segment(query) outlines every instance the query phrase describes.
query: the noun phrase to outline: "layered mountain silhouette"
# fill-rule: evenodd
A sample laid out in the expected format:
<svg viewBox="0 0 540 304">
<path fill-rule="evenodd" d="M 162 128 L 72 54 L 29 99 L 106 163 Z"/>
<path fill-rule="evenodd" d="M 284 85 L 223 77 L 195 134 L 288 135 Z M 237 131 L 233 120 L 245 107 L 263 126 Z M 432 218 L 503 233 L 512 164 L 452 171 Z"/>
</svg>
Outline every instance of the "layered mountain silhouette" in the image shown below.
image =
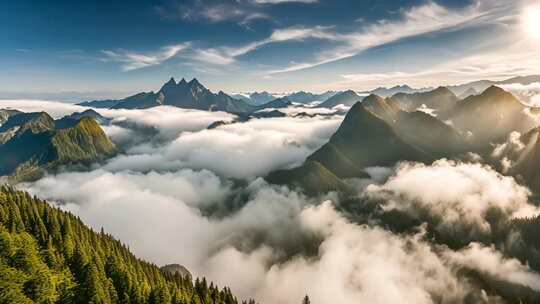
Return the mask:
<svg viewBox="0 0 540 304">
<path fill-rule="evenodd" d="M 246 115 L 267 108 L 278 108 L 290 105 L 292 101 L 282 98 L 272 99 L 265 103 L 258 105 L 251 104 L 244 100 L 236 99 L 221 91 L 216 94 L 212 92 L 195 79 L 188 82 L 183 78 L 177 83 L 173 77 L 169 81 L 164 84 L 158 92 L 144 92 L 136 94 L 120 100 L 109 100 L 85 102 L 78 105 L 100 108 L 107 107 L 113 109 L 145 109 L 163 105 L 172 106 L 187 109 L 194 109 L 210 111 L 222 111 L 237 114 Z M 267 97 L 272 96 L 268 94 Z"/>
<path fill-rule="evenodd" d="M 249 94 L 243 95 L 245 94 L 235 94 L 231 96 L 234 98 L 240 100 L 242 100 L 250 104 L 255 106 L 259 106 L 269 102 L 278 98 L 278 97 L 268 92 L 264 91 L 262 92 L 254 92 Z"/>
<path fill-rule="evenodd" d="M 522 104 L 511 94 L 497 87 L 490 87 L 481 94 L 460 100 L 446 88 L 439 88 L 429 92 L 406 94 L 401 93 L 387 99 L 373 94 L 366 97 L 351 108 L 340 126 L 327 143 L 308 157 L 303 165 L 298 168 L 273 172 L 267 176 L 267 180 L 272 183 L 298 186 L 309 192 L 323 192 L 329 189 L 340 190 L 345 178 L 363 178 L 369 175 L 363 169 L 374 166 L 391 166 L 400 161 L 412 161 L 429 162 L 444 157 L 454 157 L 469 151 L 481 153 L 492 149 L 492 144 L 504 139 L 510 132 L 517 131 L 531 130 L 535 125 L 529 113 L 538 111 Z M 443 113 L 447 121 L 415 109 L 423 105 L 428 105 Z M 532 157 L 540 163 L 540 148 L 538 148 L 538 158 Z M 540 184 L 540 174 L 538 178 Z"/>
<path fill-rule="evenodd" d="M 103 116 L 94 110 L 89 109 L 82 112 L 77 112 L 73 113 L 55 121 L 55 128 L 62 129 L 72 127 L 76 125 L 82 118 L 87 117 L 92 118 L 102 125 L 106 125 L 110 123 L 110 119 Z"/>
<path fill-rule="evenodd" d="M 106 109 L 111 108 L 123 101 L 122 100 L 108 99 L 106 100 L 95 100 L 78 103 L 78 105 L 88 107 L 98 108 Z"/>
<path fill-rule="evenodd" d="M 69 120 L 70 126 L 65 125 L 66 120 L 61 120 L 64 128 L 57 128 L 54 119 L 44 112 L 37 112 L 33 113 L 19 113 L 10 117 L 0 128 L 0 156 L 0 176 L 9 174 L 12 181 L 31 180 L 40 177 L 46 170 L 55 169 L 62 165 L 85 164 L 105 159 L 117 153 L 117 149 L 105 134 L 94 118 L 82 115 L 77 121 Z"/>
<path fill-rule="evenodd" d="M 411 93 L 398 93 L 392 96 L 392 100 L 396 101 L 403 110 L 408 111 L 413 111 L 418 109 L 423 106 L 434 110 L 439 115 L 446 116 L 456 105 L 459 99 L 452 91 L 445 87 L 439 87 L 437 89 L 425 92 Z"/>
<path fill-rule="evenodd" d="M 317 101 L 324 101 L 338 93 L 339 92 L 332 91 L 328 91 L 321 94 L 317 94 L 309 92 L 301 91 L 297 92 L 295 92 L 288 95 L 287 96 L 291 102 L 306 104 Z"/>
<path fill-rule="evenodd" d="M 474 139 L 475 144 L 480 146 L 492 142 L 503 140 L 511 131 L 526 132 L 533 128 L 537 123 L 530 113 L 537 112 L 537 109 L 526 106 L 522 103 L 510 93 L 496 86 L 491 86 L 481 94 L 470 96 L 463 100 L 458 102 L 451 114 L 447 117 L 458 130 L 469 133 Z"/>
<path fill-rule="evenodd" d="M 469 88 L 458 96 L 460 100 L 461 99 L 464 99 L 470 96 L 477 95 L 478 93 L 475 88 L 471 87 Z"/>
<path fill-rule="evenodd" d="M 430 89 L 414 89 L 407 85 L 396 85 L 398 86 L 390 87 L 391 88 L 384 87 L 380 87 L 370 91 L 364 92 L 366 94 L 372 94 L 377 95 L 383 97 L 389 97 L 398 93 L 413 93 L 425 91 Z"/>
<path fill-rule="evenodd" d="M 277 109 L 284 108 L 288 107 L 292 105 L 292 103 L 288 97 L 281 97 L 283 98 L 278 98 L 259 106 L 254 107 L 254 111 L 259 111 L 265 109 Z"/>
<path fill-rule="evenodd" d="M 201 84 L 195 78 L 188 83 L 184 78 L 178 83 L 172 78 L 157 92 L 140 93 L 125 99 L 112 107 L 115 109 L 143 109 L 163 105 L 175 106 L 180 108 L 230 112 L 235 113 L 243 113 L 253 111 L 253 106 L 243 101 L 234 99 L 221 91 L 217 94 L 213 93 Z"/>
<path fill-rule="evenodd" d="M 514 77 L 507 79 L 499 81 L 487 80 L 481 80 L 467 83 L 459 85 L 448 86 L 449 89 L 459 96 L 463 95 L 472 88 L 477 92 L 482 92 L 491 86 L 497 86 L 509 84 L 515 84 L 528 85 L 536 82 L 540 82 L 540 75 L 531 75 L 527 76 L 522 76 Z"/>
<path fill-rule="evenodd" d="M 361 97 L 353 91 L 352 90 L 348 90 L 343 92 L 342 92 L 335 95 L 329 98 L 320 104 L 319 103 L 318 107 L 323 108 L 332 108 L 338 105 L 344 105 L 349 107 L 353 105 L 361 99 Z"/>
</svg>

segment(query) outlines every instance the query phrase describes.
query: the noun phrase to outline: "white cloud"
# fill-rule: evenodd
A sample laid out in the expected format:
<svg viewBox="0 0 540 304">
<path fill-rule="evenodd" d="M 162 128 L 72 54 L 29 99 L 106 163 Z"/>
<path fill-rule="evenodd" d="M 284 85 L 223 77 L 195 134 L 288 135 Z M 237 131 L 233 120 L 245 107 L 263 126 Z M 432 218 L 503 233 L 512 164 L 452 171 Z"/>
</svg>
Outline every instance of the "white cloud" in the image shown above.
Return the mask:
<svg viewBox="0 0 540 304">
<path fill-rule="evenodd" d="M 425 4 L 413 7 L 402 12 L 400 21 L 381 20 L 377 23 L 369 25 L 357 32 L 335 35 L 340 37 L 343 44 L 317 54 L 317 59 L 312 62 L 298 63 L 282 69 L 273 70 L 269 73 L 281 73 L 301 70 L 351 57 L 367 49 L 386 44 L 405 38 L 454 28 L 498 21 L 500 15 L 509 5 L 501 5 L 501 1 L 486 1 L 478 0 L 466 8 L 458 10 L 452 10 L 431 1 Z"/>
<path fill-rule="evenodd" d="M 231 114 L 162 107 L 143 110 L 98 110 L 101 114 L 113 118 L 114 124 L 104 129 L 119 143 L 140 135 L 148 128 L 155 130 L 148 141 L 134 143 L 127 155 L 113 159 L 104 166 L 88 172 L 66 172 L 49 176 L 21 186 L 42 198 L 48 199 L 81 217 L 83 221 L 96 229 L 102 228 L 127 244 L 135 254 L 156 264 L 183 263 L 196 275 L 204 275 L 222 285 L 231 286 L 233 292 L 243 298 L 254 297 L 262 303 L 297 303 L 307 293 L 315 303 L 456 303 L 464 302 L 466 296 L 481 294 L 487 304 L 496 300 L 465 277 L 468 269 L 477 270 L 488 281 L 507 282 L 539 290 L 538 273 L 493 248 L 474 243 L 458 251 L 430 243 L 424 231 L 411 235 L 394 233 L 372 223 L 360 225 L 352 222 L 324 199 L 311 199 L 284 187 L 270 186 L 258 177 L 241 189 L 234 188 L 235 183 L 219 176 L 255 177 L 275 168 L 299 163 L 313 150 L 324 143 L 338 126 L 342 117 L 285 118 L 263 119 L 225 125 L 212 130 L 205 130 L 212 121 L 234 119 Z M 440 221 L 442 229 L 464 230 L 484 234 L 490 231 L 487 213 L 490 208 L 498 208 L 505 218 L 530 216 L 538 210 L 528 202 L 528 189 L 484 166 L 441 160 L 430 166 L 411 163 L 402 164 L 389 179 L 389 168 L 368 168 L 379 184 L 368 186 L 366 195 L 382 199 L 386 208 L 398 209 L 413 215 L 421 213 L 420 219 Z M 21 101 L 15 103 L 25 109 L 41 108 L 62 115 L 78 106 L 45 102 Z M 207 210 L 224 210 L 224 216 L 207 216 Z M 207 169 L 197 171 L 185 167 Z"/>
<path fill-rule="evenodd" d="M 253 297 L 264 303 L 295 303 L 307 293 L 316 303 L 432 303 L 435 298 L 447 303 L 462 302 L 468 294 L 482 292 L 460 276 L 462 268 L 475 269 L 499 280 L 537 288 L 537 274 L 515 260 L 505 258 L 495 250 L 477 245 L 455 252 L 442 248 L 435 248 L 425 241 L 422 234 L 403 236 L 397 235 L 381 228 L 354 224 L 345 219 L 328 201 L 316 206 L 298 194 L 282 188 L 269 187 L 257 179 L 247 189 L 250 198 L 245 207 L 223 219 L 202 217 L 196 207 L 205 202 L 220 200 L 229 192 L 228 186 L 210 173 L 186 170 L 165 174 L 109 173 L 101 170 L 88 173 L 70 173 L 47 177 L 35 183 L 27 185 L 31 192 L 41 197 L 63 202 L 62 208 L 73 212 L 96 229 L 103 226 L 105 230 L 125 241 L 137 255 L 159 264 L 183 263 L 196 275 L 204 275 L 222 285 L 231 286 L 233 292 L 242 298 Z M 318 244 L 308 256 L 302 249 L 318 239 Z M 116 186 L 108 191 L 102 191 L 112 184 Z"/>
<path fill-rule="evenodd" d="M 526 85 L 518 83 L 504 84 L 499 86 L 504 89 L 511 92 L 523 102 L 531 106 L 536 107 L 540 106 L 540 82 L 535 82 Z"/>
<path fill-rule="evenodd" d="M 532 271 L 526 266 L 522 264 L 516 259 L 504 257 L 500 252 L 491 247 L 485 247 L 478 243 L 472 243 L 464 249 L 457 251 L 445 251 L 444 255 L 449 261 L 462 267 L 466 267 L 477 270 L 498 280 L 502 280 L 528 287 L 536 291 L 540 291 L 540 275 Z"/>
<path fill-rule="evenodd" d="M 506 141 L 495 146 L 491 154 L 491 157 L 496 160 L 499 160 L 501 164 L 501 171 L 506 174 L 520 157 L 523 150 L 526 146 L 526 143 L 521 142 L 521 134 L 516 131 L 512 131 L 508 136 Z"/>
<path fill-rule="evenodd" d="M 488 220 L 488 212 L 495 208 L 507 218 L 522 217 L 530 217 L 539 214 L 540 210 L 528 201 L 530 191 L 516 182 L 512 177 L 504 176 L 487 166 L 480 164 L 461 163 L 442 159 L 429 166 L 419 163 L 413 163 L 405 162 L 398 167 L 395 173 L 388 181 L 381 185 L 373 184 L 367 187 L 366 192 L 367 197 L 384 199 L 384 210 L 397 210 L 402 211 L 424 220 L 430 219 L 435 220 L 439 231 L 452 234 L 456 233 L 474 238 L 491 233 L 491 226 Z"/>
<path fill-rule="evenodd" d="M 147 127 L 155 129 L 162 138 L 160 139 L 170 140 L 174 139 L 181 133 L 185 131 L 196 131 L 204 129 L 212 123 L 216 121 L 232 121 L 236 116 L 223 112 L 214 112 L 179 108 L 171 106 L 160 106 L 147 109 L 95 109 L 101 114 L 106 117 L 113 118 L 113 123 L 116 124 L 128 123 L 143 127 Z"/>
<path fill-rule="evenodd" d="M 112 50 L 103 50 L 102 53 L 108 56 L 102 60 L 107 61 L 122 62 L 122 70 L 129 71 L 143 68 L 160 64 L 165 61 L 172 58 L 181 52 L 190 47 L 190 42 L 183 43 L 162 47 L 160 50 L 149 53 L 139 53 L 131 51 L 121 50 L 114 51 Z"/>
<path fill-rule="evenodd" d="M 324 144 L 336 129 L 341 121 L 342 117 L 337 116 L 324 119 L 319 117 L 309 118 L 289 118 L 256 119 L 243 123 L 238 123 L 222 126 L 215 129 L 190 132 L 185 131 L 170 143 L 162 147 L 146 147 L 142 146 L 131 150 L 128 155 L 122 155 L 113 159 L 106 164 L 106 168 L 116 171 L 127 169 L 141 171 L 146 171 L 157 168 L 161 170 L 174 170 L 186 167 L 196 169 L 207 168 L 223 176 L 242 178 L 251 178 L 264 175 L 276 169 L 300 165 L 308 155 Z"/>
<path fill-rule="evenodd" d="M 247 25 L 255 20 L 264 19 L 272 19 L 269 15 L 253 6 L 243 5 L 236 1 L 217 3 L 209 1 L 171 1 L 167 4 L 155 7 L 156 12 L 164 19 L 182 19 L 189 22 L 193 22 L 204 21 L 212 23 L 217 23 L 229 21 L 236 22 L 241 25 Z"/>
<path fill-rule="evenodd" d="M 14 99 L 12 100 L 0 100 L 0 109 L 7 108 L 16 109 L 25 112 L 36 112 L 45 111 L 55 119 L 68 115 L 74 112 L 80 112 L 85 110 L 89 108 L 68 103 L 64 103 L 55 101 L 37 100 L 30 100 Z"/>
<path fill-rule="evenodd" d="M 112 125 L 102 127 L 112 140 L 126 150 L 127 154 L 122 154 L 108 161 L 105 166 L 109 170 L 115 171 L 130 170 L 146 172 L 153 170 L 165 171 L 186 168 L 200 169 L 207 168 L 223 176 L 243 178 L 251 178 L 264 175 L 276 169 L 300 165 L 307 156 L 324 144 L 337 128 L 344 117 L 338 115 L 297 118 L 288 117 L 267 119 L 254 119 L 244 123 L 236 123 L 209 130 L 205 129 L 215 121 L 233 121 L 237 116 L 223 112 L 214 112 L 185 109 L 167 106 L 160 106 L 148 109 L 95 109 L 102 115 L 112 119 Z M 10 107 L 25 111 L 47 111 L 57 118 L 70 114 L 75 111 L 83 111 L 88 108 L 69 104 L 41 101 L 11 100 L 13 101 L 0 101 L 0 108 Z M 298 109 L 293 108 L 281 109 L 291 114 L 302 112 L 331 114 L 334 112 L 325 108 L 320 110 L 304 108 Z"/>
<path fill-rule="evenodd" d="M 327 40 L 336 40 L 340 39 L 338 34 L 330 32 L 328 27 L 317 26 L 312 28 L 308 28 L 299 26 L 284 28 L 274 30 L 268 38 L 235 47 L 221 47 L 206 49 L 199 49 L 195 50 L 194 59 L 213 64 L 230 64 L 234 62 L 236 58 L 256 50 L 266 45 L 276 43 L 288 41 L 301 41 L 309 38 Z"/>
</svg>

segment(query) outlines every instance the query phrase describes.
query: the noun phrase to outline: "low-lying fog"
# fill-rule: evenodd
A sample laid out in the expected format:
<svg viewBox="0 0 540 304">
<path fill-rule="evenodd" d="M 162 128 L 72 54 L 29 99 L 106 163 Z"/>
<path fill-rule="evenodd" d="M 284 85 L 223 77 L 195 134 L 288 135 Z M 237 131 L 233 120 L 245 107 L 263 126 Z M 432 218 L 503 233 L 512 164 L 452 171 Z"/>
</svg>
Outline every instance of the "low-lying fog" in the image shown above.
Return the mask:
<svg viewBox="0 0 540 304">
<path fill-rule="evenodd" d="M 365 201 L 379 206 L 378 212 L 402 211 L 432 224 L 437 233 L 462 240 L 468 244 L 458 249 L 435 243 L 428 236 L 426 225 L 419 225 L 415 232 L 397 233 L 381 225 L 377 214 L 352 215 L 341 211 L 338 195 L 330 194 L 317 198 L 309 198 L 293 190 L 267 184 L 262 177 L 271 171 L 300 165 L 306 157 L 326 142 L 339 126 L 343 116 L 326 109 L 309 109 L 309 114 L 325 114 L 291 117 L 302 110 L 297 108 L 283 110 L 290 115 L 282 118 L 253 119 L 247 122 L 227 124 L 214 129 L 206 129 L 214 121 L 234 121 L 234 114 L 188 110 L 162 106 L 145 110 L 96 110 L 102 115 L 113 119 L 111 124 L 102 128 L 124 152 L 102 164 L 96 164 L 91 171 L 65 171 L 21 186 L 30 192 L 80 216 L 84 222 L 96 229 L 103 228 L 129 246 L 136 255 L 158 264 L 181 263 L 194 273 L 229 286 L 240 297 L 252 297 L 263 303 L 298 303 L 308 293 L 313 303 L 440 303 L 462 302 L 466 295 L 480 301 L 495 301 L 473 283 L 462 278 L 462 269 L 471 269 L 491 280 L 502 281 L 540 291 L 540 275 L 515 259 L 509 257 L 494 244 L 480 240 L 489 239 L 494 229 L 490 211 L 496 209 L 501 219 L 536 215 L 540 210 L 529 201 L 530 190 L 484 164 L 441 160 L 429 165 L 406 162 L 391 168 L 369 168 L 373 180 L 357 181 L 358 205 Z M 0 102 L 0 108 L 10 107 L 25 111 L 45 111 L 57 118 L 86 108 L 65 103 L 17 100 Z M 237 204 L 240 191 L 243 202 Z"/>
</svg>

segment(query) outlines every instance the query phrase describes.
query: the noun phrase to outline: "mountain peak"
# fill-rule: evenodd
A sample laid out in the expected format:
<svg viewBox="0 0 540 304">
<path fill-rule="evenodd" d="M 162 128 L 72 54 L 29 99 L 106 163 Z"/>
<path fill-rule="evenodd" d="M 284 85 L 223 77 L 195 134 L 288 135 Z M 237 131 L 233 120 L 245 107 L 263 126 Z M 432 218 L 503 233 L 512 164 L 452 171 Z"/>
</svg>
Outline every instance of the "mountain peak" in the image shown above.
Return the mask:
<svg viewBox="0 0 540 304">
<path fill-rule="evenodd" d="M 177 85 L 180 85 L 178 86 L 182 85 L 182 86 L 187 84 L 187 80 L 186 82 L 185 78 L 182 78 L 178 83 Z"/>
<path fill-rule="evenodd" d="M 483 92 L 482 95 L 484 94 L 489 95 L 496 95 L 509 94 L 508 92 L 501 88 L 495 85 L 492 85 Z"/>
<path fill-rule="evenodd" d="M 167 91 L 172 89 L 176 86 L 176 82 L 174 78 L 172 76 L 162 87 L 160 90 L 160 92 Z"/>
<path fill-rule="evenodd" d="M 378 95 L 374 94 L 371 94 L 364 98 L 363 102 L 374 102 L 379 103 L 385 100 L 384 99 L 384 98 Z"/>
<path fill-rule="evenodd" d="M 195 78 L 193 78 L 189 83 L 190 85 L 195 86 L 199 86 L 201 85 L 199 81 Z"/>
<path fill-rule="evenodd" d="M 443 94 L 449 94 L 449 93 L 453 94 L 452 91 L 447 88 L 448 87 L 442 86 L 440 86 L 438 87 L 432 91 L 432 93 Z"/>
</svg>

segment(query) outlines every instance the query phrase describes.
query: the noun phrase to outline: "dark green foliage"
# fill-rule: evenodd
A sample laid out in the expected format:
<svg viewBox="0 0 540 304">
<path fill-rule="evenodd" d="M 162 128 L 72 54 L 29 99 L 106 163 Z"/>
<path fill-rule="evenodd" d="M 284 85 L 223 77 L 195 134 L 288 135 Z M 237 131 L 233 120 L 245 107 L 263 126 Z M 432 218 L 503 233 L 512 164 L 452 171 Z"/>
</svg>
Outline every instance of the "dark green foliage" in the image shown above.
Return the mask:
<svg viewBox="0 0 540 304">
<path fill-rule="evenodd" d="M 121 243 L 102 231 L 98 233 L 87 227 L 77 218 L 71 214 L 50 206 L 45 202 L 9 187 L 1 187 L 0 192 L 0 303 L 155 303 L 238 304 L 237 300 L 228 288 L 220 289 L 213 284 L 208 285 L 206 279 L 196 280 L 194 285 L 190 279 L 179 274 L 163 271 L 157 266 L 138 259 Z"/>
<path fill-rule="evenodd" d="M 57 131 L 55 135 L 52 139 L 52 143 L 56 157 L 56 160 L 62 163 L 91 161 L 110 156 L 116 153 L 116 148 L 110 141 L 95 120 L 84 116 L 73 128 L 64 129 Z"/>
</svg>

